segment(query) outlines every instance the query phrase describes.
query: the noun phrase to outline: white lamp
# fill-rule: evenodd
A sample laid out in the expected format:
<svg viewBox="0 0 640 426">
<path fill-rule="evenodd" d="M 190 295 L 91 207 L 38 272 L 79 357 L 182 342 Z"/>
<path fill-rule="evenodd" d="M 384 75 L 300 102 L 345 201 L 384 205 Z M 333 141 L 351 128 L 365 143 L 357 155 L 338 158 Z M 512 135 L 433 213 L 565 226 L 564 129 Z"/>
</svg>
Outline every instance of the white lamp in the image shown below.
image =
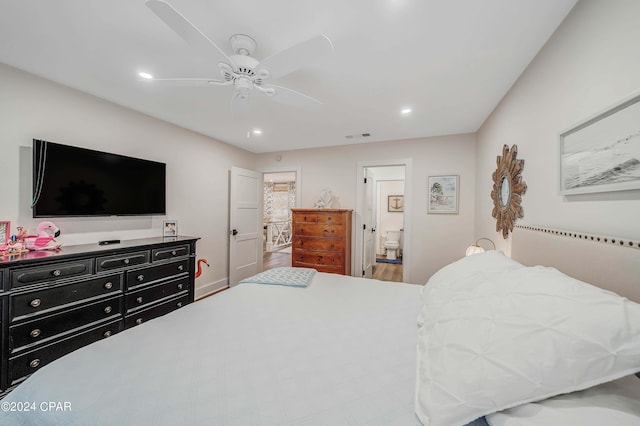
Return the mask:
<svg viewBox="0 0 640 426">
<path fill-rule="evenodd" d="M 480 241 L 485 240 L 490 242 L 492 246 L 492 250 L 495 250 L 495 245 L 493 241 L 488 238 L 483 237 L 478 239 L 474 245 L 469 246 L 466 250 L 466 256 L 469 256 L 477 253 L 481 253 L 485 251 L 479 244 Z"/>
</svg>

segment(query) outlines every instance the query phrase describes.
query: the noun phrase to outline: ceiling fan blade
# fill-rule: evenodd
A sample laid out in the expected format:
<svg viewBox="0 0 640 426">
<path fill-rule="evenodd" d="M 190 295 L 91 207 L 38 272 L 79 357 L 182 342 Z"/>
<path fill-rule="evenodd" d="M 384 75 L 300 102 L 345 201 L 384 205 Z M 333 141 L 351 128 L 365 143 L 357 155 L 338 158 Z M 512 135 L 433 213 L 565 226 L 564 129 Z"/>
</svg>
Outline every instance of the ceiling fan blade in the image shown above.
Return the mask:
<svg viewBox="0 0 640 426">
<path fill-rule="evenodd" d="M 153 78 L 149 79 L 141 78 L 138 80 L 142 81 L 157 82 L 168 83 L 172 85 L 197 86 L 201 86 L 214 85 L 221 86 L 232 85 L 234 81 L 223 81 L 214 79 L 200 78 Z"/>
<path fill-rule="evenodd" d="M 182 38 L 192 46 L 198 49 L 202 52 L 208 52 L 217 64 L 222 62 L 234 65 L 233 63 L 221 49 L 171 5 L 165 1 L 159 0 L 146 0 L 146 6 L 151 10 L 167 25 Z"/>
<path fill-rule="evenodd" d="M 328 37 L 324 35 L 320 35 L 293 46 L 269 57 L 259 63 L 254 71 L 258 74 L 262 70 L 266 70 L 270 79 L 276 79 L 292 72 L 302 67 L 309 65 L 333 52 L 333 45 Z"/>
<path fill-rule="evenodd" d="M 231 106 L 232 114 L 236 117 L 241 117 L 245 116 L 248 112 L 249 108 L 249 99 L 248 95 L 242 96 L 239 92 L 235 92 L 232 98 Z"/>
<path fill-rule="evenodd" d="M 305 107 L 318 107 L 323 105 L 321 101 L 296 91 L 284 87 L 273 85 L 263 86 L 266 91 L 262 90 L 270 98 L 278 102 L 292 106 Z M 273 89 L 273 93 L 269 94 L 270 89 Z"/>
</svg>

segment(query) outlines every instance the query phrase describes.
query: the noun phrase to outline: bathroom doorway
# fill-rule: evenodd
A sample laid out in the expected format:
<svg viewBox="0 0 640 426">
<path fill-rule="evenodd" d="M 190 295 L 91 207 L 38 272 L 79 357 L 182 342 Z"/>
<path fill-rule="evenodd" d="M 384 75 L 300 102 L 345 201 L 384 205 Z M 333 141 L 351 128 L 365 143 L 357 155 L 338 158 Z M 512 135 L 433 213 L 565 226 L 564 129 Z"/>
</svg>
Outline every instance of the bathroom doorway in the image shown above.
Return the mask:
<svg viewBox="0 0 640 426">
<path fill-rule="evenodd" d="M 361 217 L 363 225 L 359 227 L 362 231 L 362 256 L 363 276 L 386 281 L 400 282 L 406 280 L 404 271 L 405 255 L 405 229 L 406 186 L 405 184 L 406 168 L 405 164 L 363 166 L 363 176 L 367 178 L 363 186 Z"/>
</svg>

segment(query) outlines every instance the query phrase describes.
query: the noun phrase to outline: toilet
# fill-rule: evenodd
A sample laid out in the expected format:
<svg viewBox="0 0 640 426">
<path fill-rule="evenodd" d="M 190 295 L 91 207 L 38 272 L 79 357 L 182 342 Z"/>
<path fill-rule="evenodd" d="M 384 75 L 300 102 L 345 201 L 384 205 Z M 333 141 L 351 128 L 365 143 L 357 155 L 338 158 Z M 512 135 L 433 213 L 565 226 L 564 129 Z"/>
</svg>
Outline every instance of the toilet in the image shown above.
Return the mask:
<svg viewBox="0 0 640 426">
<path fill-rule="evenodd" d="M 400 246 L 400 238 L 401 234 L 400 231 L 394 231 L 387 231 L 386 236 L 386 240 L 384 243 L 384 247 L 387 253 L 386 259 L 393 260 L 397 259 L 397 253 Z"/>
</svg>

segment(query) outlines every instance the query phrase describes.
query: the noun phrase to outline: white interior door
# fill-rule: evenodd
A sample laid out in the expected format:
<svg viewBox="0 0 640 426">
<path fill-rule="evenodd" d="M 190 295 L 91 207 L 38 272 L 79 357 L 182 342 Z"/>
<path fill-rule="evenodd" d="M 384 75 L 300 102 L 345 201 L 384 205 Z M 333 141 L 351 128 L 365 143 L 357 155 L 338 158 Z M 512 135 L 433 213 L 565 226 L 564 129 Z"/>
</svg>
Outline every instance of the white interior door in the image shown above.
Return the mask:
<svg viewBox="0 0 640 426">
<path fill-rule="evenodd" d="M 371 278 L 373 273 L 373 265 L 375 261 L 375 241 L 376 237 L 375 230 L 376 219 L 375 210 L 375 184 L 373 171 L 367 168 L 365 172 L 364 187 L 365 185 L 365 211 L 363 217 L 363 259 L 362 263 L 363 267 L 363 276 L 367 278 Z"/>
<path fill-rule="evenodd" d="M 255 171 L 232 167 L 230 179 L 230 206 L 229 221 L 230 225 L 229 240 L 229 285 L 234 286 L 241 280 L 262 271 L 262 241 L 263 237 L 262 214 L 263 174 Z"/>
</svg>

